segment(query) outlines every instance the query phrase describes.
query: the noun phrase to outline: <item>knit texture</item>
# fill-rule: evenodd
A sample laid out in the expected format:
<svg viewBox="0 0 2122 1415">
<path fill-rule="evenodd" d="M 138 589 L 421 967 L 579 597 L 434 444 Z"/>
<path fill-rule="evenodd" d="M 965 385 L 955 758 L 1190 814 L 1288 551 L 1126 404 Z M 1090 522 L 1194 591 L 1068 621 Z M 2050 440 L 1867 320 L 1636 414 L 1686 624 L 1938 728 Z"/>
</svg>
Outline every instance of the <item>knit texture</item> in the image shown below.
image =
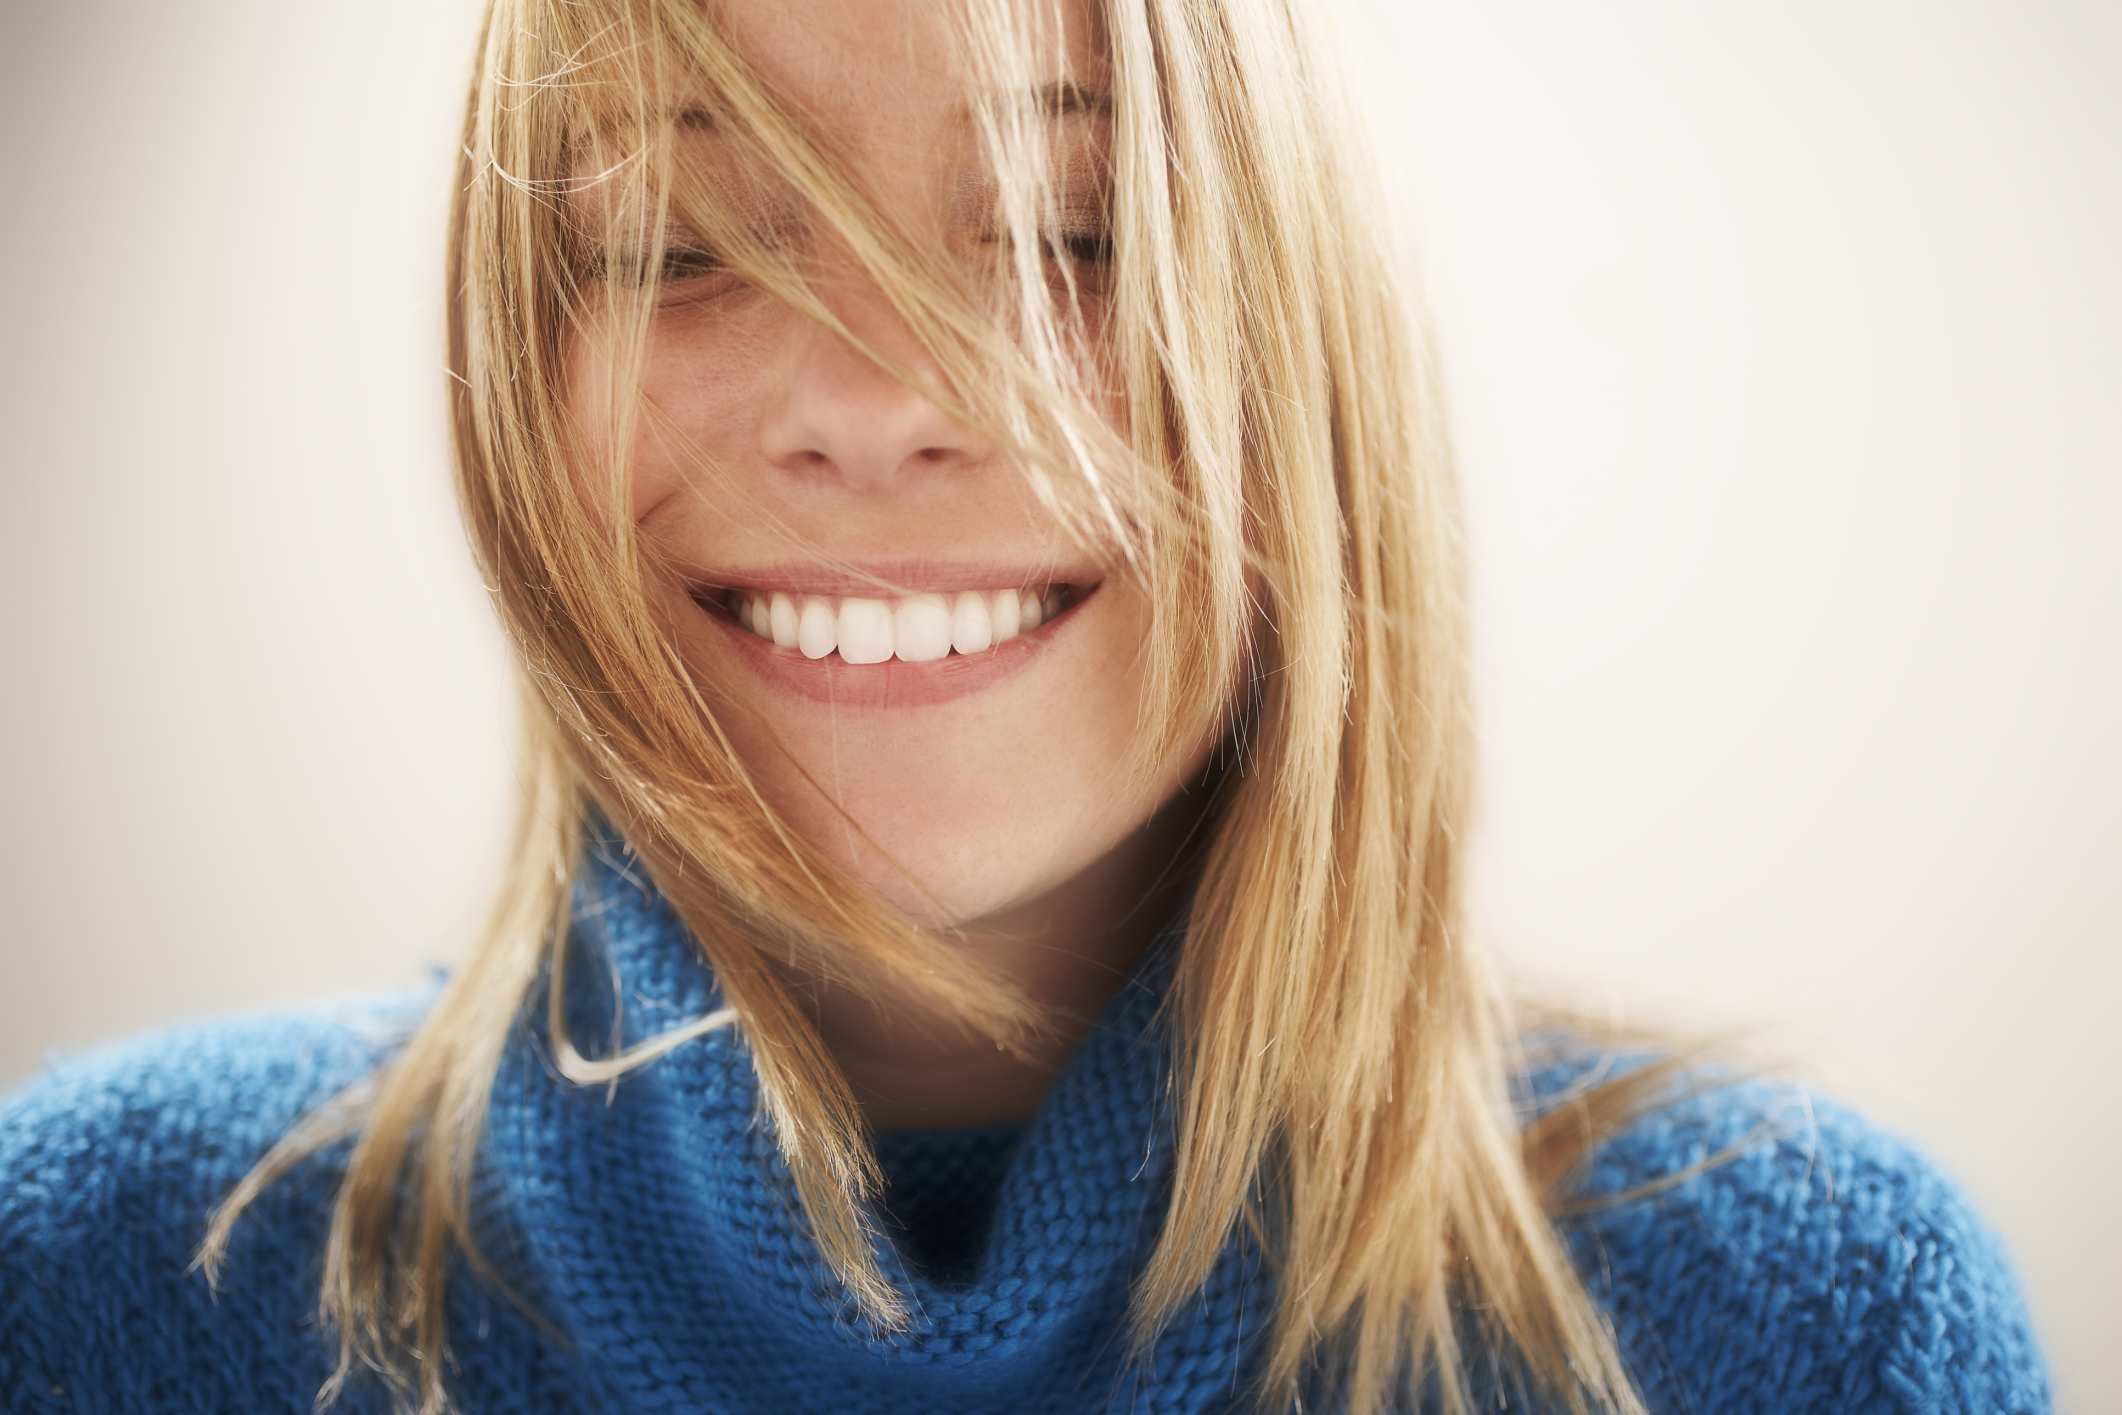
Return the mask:
<svg viewBox="0 0 2122 1415">
<path fill-rule="evenodd" d="M 887 1184 L 878 1257 L 915 1317 L 902 1332 L 874 1330 L 840 1291 L 797 1218 L 789 1177 L 757 1114 L 754 1072 L 736 1031 L 712 1032 L 609 1088 L 576 1088 L 555 1077 L 536 1027 L 525 1026 L 498 1079 L 476 1206 L 486 1248 L 551 1334 L 465 1276 L 452 1286 L 452 1393 L 471 1412 L 1218 1411 L 1243 1408 L 1273 1289 L 1259 1256 L 1237 1240 L 1142 1362 L 1126 1361 L 1125 1306 L 1167 1198 L 1166 1056 L 1157 1010 L 1171 957 L 1163 948 L 1119 996 L 1028 1126 L 879 1138 Z M 187 1267 L 212 1207 L 296 1117 L 375 1065 L 419 1015 L 418 1001 L 179 1030 L 55 1069 L 0 1108 L 0 1407 L 10 1411 L 309 1411 L 333 1354 L 314 1317 L 320 1256 L 343 1149 L 323 1154 L 271 1189 L 238 1226 L 220 1293 Z M 1728 1087 L 1648 1118 L 1601 1152 L 1584 1191 L 1612 1196 L 1743 1141 L 1739 1156 L 1653 1195 L 1592 1209 L 1567 1235 L 1654 1411 L 2040 1412 L 2050 1408 L 2046 1380 L 2009 1267 L 1958 1191 L 1915 1153 L 1842 1111 L 1771 1086 Z M 577 1045 L 640 1039 L 716 1006 L 713 981 L 672 913 L 613 857 L 589 871 L 577 903 L 581 956 L 567 1000 Z M 386 1392 L 357 1379 L 339 1409 L 386 1410 Z M 1573 1079 L 1566 1064 L 1536 1078 L 1547 1091 Z"/>
<path fill-rule="evenodd" d="M 915 1270 L 943 1287 L 969 1283 L 986 1248 L 1000 1189 L 1026 1127 L 1019 1125 L 992 1125 L 954 1132 L 902 1131 L 879 1133 L 873 1145 L 885 1182 L 884 1215 L 895 1246 Z"/>
</svg>

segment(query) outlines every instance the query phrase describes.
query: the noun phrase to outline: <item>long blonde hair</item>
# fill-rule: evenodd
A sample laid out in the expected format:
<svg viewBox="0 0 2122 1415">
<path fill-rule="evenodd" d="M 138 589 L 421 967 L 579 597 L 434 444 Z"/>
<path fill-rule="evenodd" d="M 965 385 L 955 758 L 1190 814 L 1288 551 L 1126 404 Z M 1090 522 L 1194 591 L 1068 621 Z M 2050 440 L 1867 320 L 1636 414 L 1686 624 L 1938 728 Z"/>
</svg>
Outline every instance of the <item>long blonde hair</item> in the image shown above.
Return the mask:
<svg viewBox="0 0 2122 1415">
<path fill-rule="evenodd" d="M 404 1049 L 376 1076 L 286 1137 L 222 1207 L 202 1256 L 211 1265 L 259 1188 L 334 1137 L 356 1134 L 330 1227 L 321 1305 L 341 1339 L 341 1372 L 374 1365 L 428 1412 L 444 1408 L 445 1273 L 460 1256 L 477 1266 L 468 1197 L 489 1090 L 527 1001 L 546 989 L 553 1051 L 571 1080 L 602 1083 L 725 1018 L 707 1018 L 619 1057 L 587 1058 L 568 1036 L 557 1002 L 584 820 L 594 809 L 622 830 L 702 948 L 759 1073 L 761 1100 L 820 1248 L 855 1299 L 883 1325 L 905 1317 L 869 1246 L 877 1177 L 859 1111 L 787 973 L 899 978 L 1004 1045 L 1019 1046 L 1042 1024 L 1037 1009 L 847 879 L 764 805 L 658 621 L 646 586 L 660 570 L 623 515 L 591 515 L 564 393 L 568 350 L 590 324 L 638 356 L 670 229 L 690 229 L 747 278 L 910 380 L 832 318 L 791 254 L 673 157 L 673 132 L 703 118 L 799 196 L 811 221 L 852 253 L 947 374 L 929 393 L 1012 452 L 1056 515 L 1149 586 L 1156 611 L 1142 757 L 1220 723 L 1231 755 L 1173 984 L 1175 1171 L 1160 1239 L 1132 1297 L 1137 1350 L 1197 1290 L 1239 1224 L 1253 1224 L 1272 1257 L 1278 1296 L 1259 1397 L 1270 1408 L 1321 1395 L 1363 1415 L 1435 1393 L 1463 1409 L 1470 1345 L 1574 1410 L 1638 1410 L 1613 1339 L 1556 1238 L 1546 1191 L 1624 1101 L 1580 1103 L 1569 1126 L 1521 1136 L 1508 1091 L 1509 1028 L 1497 991 L 1460 922 L 1470 751 L 1458 521 L 1435 369 L 1324 48 L 1303 0 L 1101 0 L 1109 92 L 1113 272 L 1100 317 L 1039 255 L 1053 184 L 1041 140 L 1059 12 L 1016 0 L 960 0 L 951 16 L 1004 231 L 989 283 L 964 280 L 876 209 L 807 115 L 745 64 L 696 0 L 492 0 L 473 87 L 451 230 L 449 365 L 459 489 L 471 541 L 523 669 L 527 781 L 512 862 L 490 930 Z M 1092 412 L 1085 367 L 1117 369 L 1129 415 L 1122 433 Z"/>
</svg>

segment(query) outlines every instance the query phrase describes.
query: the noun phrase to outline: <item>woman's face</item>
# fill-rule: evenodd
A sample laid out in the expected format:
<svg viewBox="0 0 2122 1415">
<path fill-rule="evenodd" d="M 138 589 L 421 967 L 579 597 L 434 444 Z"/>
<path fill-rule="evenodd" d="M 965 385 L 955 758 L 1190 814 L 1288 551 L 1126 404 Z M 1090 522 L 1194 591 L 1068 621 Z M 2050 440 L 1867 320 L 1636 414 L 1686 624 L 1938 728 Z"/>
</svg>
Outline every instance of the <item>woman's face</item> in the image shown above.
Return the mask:
<svg viewBox="0 0 2122 1415">
<path fill-rule="evenodd" d="M 684 657 L 768 803 L 795 829 L 892 902 L 930 923 L 970 923 L 1031 909 L 1098 863 L 1154 849 L 1146 822 L 1199 765 L 1207 743 L 1144 774 L 1131 747 L 1142 709 L 1152 608 L 1143 592 L 1062 533 L 1010 457 L 791 309 L 723 271 L 688 273 L 679 261 L 653 319 L 632 450 L 631 511 L 642 537 L 684 580 L 655 590 Z M 966 258 L 988 227 L 971 168 L 976 149 L 938 13 L 926 0 L 719 0 L 714 9 L 748 60 L 829 128 L 882 208 L 930 242 L 939 261 Z M 817 243 L 803 250 L 819 296 L 847 328 L 937 387 L 942 373 L 847 253 Z M 608 448 L 605 353 L 586 337 L 573 352 L 570 401 L 594 448 Z M 1103 113 L 1088 103 L 1056 120 L 1059 163 L 1079 174 L 1101 160 Z M 1099 92 L 1103 68 L 1086 7 L 1072 6 L 1066 73 L 1058 56 L 1051 78 Z M 680 158 L 716 172 L 732 158 L 708 130 L 683 133 Z"/>
</svg>

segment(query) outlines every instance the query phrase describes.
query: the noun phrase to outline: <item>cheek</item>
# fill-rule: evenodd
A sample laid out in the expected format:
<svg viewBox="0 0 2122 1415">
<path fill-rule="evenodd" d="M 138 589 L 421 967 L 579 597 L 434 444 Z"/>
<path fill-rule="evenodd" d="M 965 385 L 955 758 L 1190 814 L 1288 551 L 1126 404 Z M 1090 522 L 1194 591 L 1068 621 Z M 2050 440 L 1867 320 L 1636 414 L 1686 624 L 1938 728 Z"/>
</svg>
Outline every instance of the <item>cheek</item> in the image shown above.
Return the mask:
<svg viewBox="0 0 2122 1415">
<path fill-rule="evenodd" d="M 745 437 L 754 433 L 771 366 L 770 349 L 758 331 L 726 329 L 695 311 L 663 312 L 635 368 L 627 369 L 613 352 L 612 341 L 592 333 L 574 339 L 567 356 L 565 406 L 575 444 L 572 462 L 578 494 L 592 519 L 609 526 L 620 513 L 640 525 L 707 467 L 740 461 Z M 627 455 L 614 455 L 623 441 Z"/>
</svg>

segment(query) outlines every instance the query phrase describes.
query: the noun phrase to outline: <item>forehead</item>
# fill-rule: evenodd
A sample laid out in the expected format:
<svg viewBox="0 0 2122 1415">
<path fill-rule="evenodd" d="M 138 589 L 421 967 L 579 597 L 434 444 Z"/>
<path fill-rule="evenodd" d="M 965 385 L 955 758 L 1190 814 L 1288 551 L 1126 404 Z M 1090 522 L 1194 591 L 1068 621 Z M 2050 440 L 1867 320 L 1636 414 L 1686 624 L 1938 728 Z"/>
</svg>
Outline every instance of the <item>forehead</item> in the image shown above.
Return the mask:
<svg viewBox="0 0 2122 1415">
<path fill-rule="evenodd" d="M 954 30 L 987 10 L 1020 18 L 1019 34 L 1046 34 L 1027 56 L 1022 76 L 1041 88 L 1064 83 L 1097 93 L 1107 88 L 1103 39 L 1092 0 L 988 0 L 962 4 L 947 0 L 708 0 L 709 11 L 742 57 L 781 92 L 860 147 L 892 146 L 906 139 L 920 140 L 964 120 L 968 86 L 981 81 L 966 71 L 966 44 Z"/>
</svg>

